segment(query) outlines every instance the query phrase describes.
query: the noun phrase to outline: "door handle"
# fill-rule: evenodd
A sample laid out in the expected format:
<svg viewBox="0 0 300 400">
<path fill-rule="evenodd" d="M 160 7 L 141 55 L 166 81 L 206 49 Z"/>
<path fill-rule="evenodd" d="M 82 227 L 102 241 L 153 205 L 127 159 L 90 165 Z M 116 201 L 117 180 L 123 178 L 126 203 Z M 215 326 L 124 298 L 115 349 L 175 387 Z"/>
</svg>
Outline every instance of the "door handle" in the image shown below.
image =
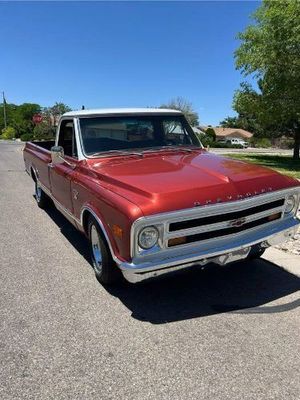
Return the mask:
<svg viewBox="0 0 300 400">
<path fill-rule="evenodd" d="M 48 167 L 50 168 L 54 168 L 54 166 L 52 162 L 50 163 L 48 163 Z"/>
</svg>

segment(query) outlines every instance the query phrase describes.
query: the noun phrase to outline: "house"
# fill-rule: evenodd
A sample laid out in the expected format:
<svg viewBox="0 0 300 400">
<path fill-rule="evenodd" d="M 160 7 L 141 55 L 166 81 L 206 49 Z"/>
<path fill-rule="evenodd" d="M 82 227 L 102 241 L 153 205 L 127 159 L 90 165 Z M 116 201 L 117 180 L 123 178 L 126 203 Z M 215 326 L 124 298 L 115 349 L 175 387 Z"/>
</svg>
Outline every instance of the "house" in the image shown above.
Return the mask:
<svg viewBox="0 0 300 400">
<path fill-rule="evenodd" d="M 235 128 L 234 128 L 213 127 L 214 130 L 216 134 L 216 140 L 218 141 L 222 141 L 235 138 L 236 139 L 242 139 L 246 141 L 248 141 L 252 138 L 253 134 L 250 132 L 243 129 Z"/>
</svg>

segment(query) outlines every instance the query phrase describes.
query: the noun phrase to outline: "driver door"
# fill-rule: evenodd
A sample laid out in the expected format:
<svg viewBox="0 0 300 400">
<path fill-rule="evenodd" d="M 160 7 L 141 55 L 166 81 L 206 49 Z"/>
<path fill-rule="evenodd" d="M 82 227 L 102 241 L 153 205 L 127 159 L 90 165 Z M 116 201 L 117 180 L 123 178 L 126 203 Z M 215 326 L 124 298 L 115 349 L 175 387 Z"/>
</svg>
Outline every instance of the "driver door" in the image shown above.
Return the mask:
<svg viewBox="0 0 300 400">
<path fill-rule="evenodd" d="M 67 161 L 60 164 L 49 164 L 50 172 L 51 193 L 55 200 L 59 203 L 58 206 L 60 206 L 68 212 L 73 214 L 73 204 L 71 192 L 71 180 L 75 172 L 78 161 L 77 148 L 73 119 L 63 119 L 60 125 L 57 145 L 63 147 L 64 151 L 64 159 Z"/>
</svg>

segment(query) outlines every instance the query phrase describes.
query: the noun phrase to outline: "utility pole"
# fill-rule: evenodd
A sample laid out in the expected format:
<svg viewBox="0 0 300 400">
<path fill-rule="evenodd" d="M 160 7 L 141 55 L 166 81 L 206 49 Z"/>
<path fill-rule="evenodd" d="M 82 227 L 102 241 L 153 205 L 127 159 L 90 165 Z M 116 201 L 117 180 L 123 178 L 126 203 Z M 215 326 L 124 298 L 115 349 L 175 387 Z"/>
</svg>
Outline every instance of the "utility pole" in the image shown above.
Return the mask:
<svg viewBox="0 0 300 400">
<path fill-rule="evenodd" d="M 2 92 L 3 100 L 3 109 L 4 123 L 4 127 L 5 129 L 7 128 L 7 124 L 6 109 L 6 102 L 5 98 L 4 91 Z"/>
</svg>

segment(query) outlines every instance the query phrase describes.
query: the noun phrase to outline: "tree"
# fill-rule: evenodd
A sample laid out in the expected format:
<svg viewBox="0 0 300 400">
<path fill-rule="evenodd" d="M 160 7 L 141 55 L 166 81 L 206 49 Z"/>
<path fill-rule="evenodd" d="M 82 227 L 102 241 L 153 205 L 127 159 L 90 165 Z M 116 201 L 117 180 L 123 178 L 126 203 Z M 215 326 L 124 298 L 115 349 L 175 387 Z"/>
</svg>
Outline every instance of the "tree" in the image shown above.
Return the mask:
<svg viewBox="0 0 300 400">
<path fill-rule="evenodd" d="M 294 158 L 299 160 L 300 136 L 300 25 L 300 2 L 296 0 L 280 0 L 276 1 L 264 0 L 253 16 L 256 23 L 247 27 L 245 31 L 237 36 L 242 43 L 235 53 L 236 67 L 241 70 L 244 76 L 250 75 L 257 80 L 258 87 L 257 91 L 245 84 L 235 95 L 234 108 L 252 113 L 260 125 L 270 131 L 272 126 L 276 128 L 276 134 L 290 134 L 294 139 Z"/>
<path fill-rule="evenodd" d="M 49 107 L 49 110 L 52 115 L 56 117 L 58 117 L 67 112 L 71 111 L 71 108 L 65 104 L 64 103 L 60 103 L 56 102 L 52 107 Z"/>
<path fill-rule="evenodd" d="M 193 126 L 195 126 L 199 124 L 199 118 L 198 114 L 193 108 L 192 103 L 188 101 L 181 97 L 176 97 L 178 98 L 171 99 L 168 103 L 164 104 L 161 105 L 160 108 L 174 109 L 177 110 L 182 111 L 189 123 Z"/>
<path fill-rule="evenodd" d="M 53 140 L 55 136 L 55 132 L 56 132 L 55 128 L 47 123 L 47 121 L 43 121 L 35 126 L 33 132 L 33 139 L 37 140 L 42 139 L 48 139 Z"/>
<path fill-rule="evenodd" d="M 1 139 L 12 139 L 16 137 L 16 132 L 14 128 L 10 126 L 7 126 L 7 128 L 4 128 L 2 131 Z"/>
<path fill-rule="evenodd" d="M 208 127 L 205 132 L 206 135 L 210 138 L 211 142 L 215 142 L 216 140 L 216 135 L 215 131 L 212 127 Z"/>
<path fill-rule="evenodd" d="M 220 125 L 225 128 L 241 128 L 240 123 L 239 117 L 231 117 L 229 116 L 224 119 L 225 120 L 220 121 Z"/>
<path fill-rule="evenodd" d="M 45 107 L 42 109 L 42 113 L 45 121 L 51 126 L 56 126 L 58 123 L 60 116 L 67 112 L 71 111 L 71 108 L 65 104 L 56 102 L 53 106 L 49 107 Z"/>
</svg>

